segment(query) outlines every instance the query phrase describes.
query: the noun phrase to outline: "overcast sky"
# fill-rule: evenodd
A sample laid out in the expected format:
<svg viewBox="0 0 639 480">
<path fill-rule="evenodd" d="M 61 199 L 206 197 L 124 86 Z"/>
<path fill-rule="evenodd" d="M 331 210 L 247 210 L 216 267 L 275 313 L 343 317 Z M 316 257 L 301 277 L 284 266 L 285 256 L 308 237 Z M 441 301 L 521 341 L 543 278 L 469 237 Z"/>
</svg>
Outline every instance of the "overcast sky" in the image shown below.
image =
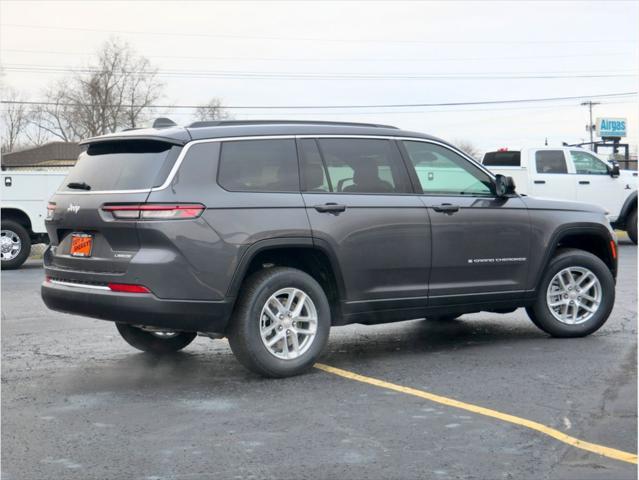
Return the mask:
<svg viewBox="0 0 639 480">
<path fill-rule="evenodd" d="M 352 105 L 463 102 L 590 95 L 637 91 L 639 62 L 639 2 L 363 2 L 359 3 L 307 2 L 61 2 L 1 1 L 0 6 L 0 48 L 4 84 L 20 90 L 29 100 L 39 100 L 45 87 L 64 73 L 15 71 L 15 67 L 43 66 L 76 68 L 87 65 L 93 52 L 112 34 L 122 38 L 161 70 L 165 84 L 164 104 L 202 104 L 212 97 L 220 97 L 225 105 Z M 550 144 L 586 141 L 587 109 L 577 100 L 550 103 L 479 106 L 311 110 L 232 110 L 234 118 L 289 118 L 378 122 L 429 133 L 449 140 L 465 139 L 484 150 L 507 145 L 542 144 L 547 136 Z M 596 98 L 595 116 L 627 117 L 631 143 L 635 149 L 639 140 L 639 108 L 636 97 Z M 168 114 L 178 123 L 189 123 L 192 112 L 179 109 Z M 274 78 L 254 78 L 253 74 L 278 75 Z M 213 77 L 211 72 L 223 73 L 227 77 Z M 513 77 L 562 77 L 558 78 L 502 78 Z"/>
</svg>

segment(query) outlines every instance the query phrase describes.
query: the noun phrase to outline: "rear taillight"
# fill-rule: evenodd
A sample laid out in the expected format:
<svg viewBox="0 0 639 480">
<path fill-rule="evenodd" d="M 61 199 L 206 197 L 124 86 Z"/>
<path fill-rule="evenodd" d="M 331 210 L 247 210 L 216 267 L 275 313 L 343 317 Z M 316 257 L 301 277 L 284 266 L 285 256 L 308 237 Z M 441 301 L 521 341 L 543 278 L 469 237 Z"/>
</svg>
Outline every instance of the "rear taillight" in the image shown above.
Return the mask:
<svg viewBox="0 0 639 480">
<path fill-rule="evenodd" d="M 56 203 L 52 202 L 49 202 L 47 206 L 47 213 L 46 220 L 51 220 L 53 217 L 56 207 Z"/>
<path fill-rule="evenodd" d="M 206 208 L 200 204 L 157 204 L 115 205 L 103 205 L 102 210 L 111 214 L 115 219 L 124 220 L 165 220 L 190 219 L 199 217 Z"/>
<path fill-rule="evenodd" d="M 134 293 L 151 293 L 149 289 L 141 285 L 127 284 L 109 283 L 108 286 L 110 290 L 115 292 Z"/>
<path fill-rule="evenodd" d="M 617 258 L 617 248 L 616 244 L 614 240 L 610 240 L 610 246 L 612 258 L 616 260 Z"/>
</svg>

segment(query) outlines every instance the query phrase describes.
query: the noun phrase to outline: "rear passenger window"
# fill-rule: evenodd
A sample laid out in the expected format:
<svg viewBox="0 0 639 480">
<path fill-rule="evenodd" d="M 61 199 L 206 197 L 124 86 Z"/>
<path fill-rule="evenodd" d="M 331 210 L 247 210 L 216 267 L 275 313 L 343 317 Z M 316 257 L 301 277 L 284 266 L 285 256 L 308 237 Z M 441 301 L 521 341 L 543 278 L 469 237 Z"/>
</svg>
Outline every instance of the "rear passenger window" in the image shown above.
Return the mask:
<svg viewBox="0 0 639 480">
<path fill-rule="evenodd" d="M 410 192 L 408 175 L 402 162 L 396 146 L 388 140 L 370 139 L 320 139 L 319 144 L 328 174 L 329 182 L 333 192 L 378 194 L 379 193 L 405 193 Z"/>
<path fill-rule="evenodd" d="M 519 151 L 499 151 L 495 152 L 490 152 L 485 154 L 482 164 L 486 166 L 505 167 L 520 167 L 521 163 Z"/>
<path fill-rule="evenodd" d="M 274 192 L 292 192 L 299 191 L 299 181 L 297 155 L 294 139 L 270 139 L 268 140 L 247 140 L 223 142 L 221 147 L 218 182 L 224 189 L 231 191 Z"/>
<path fill-rule="evenodd" d="M 535 152 L 536 169 L 538 173 L 557 174 L 568 174 L 565 157 L 563 151 L 559 150 L 555 151 L 551 150 L 545 150 Z"/>
</svg>

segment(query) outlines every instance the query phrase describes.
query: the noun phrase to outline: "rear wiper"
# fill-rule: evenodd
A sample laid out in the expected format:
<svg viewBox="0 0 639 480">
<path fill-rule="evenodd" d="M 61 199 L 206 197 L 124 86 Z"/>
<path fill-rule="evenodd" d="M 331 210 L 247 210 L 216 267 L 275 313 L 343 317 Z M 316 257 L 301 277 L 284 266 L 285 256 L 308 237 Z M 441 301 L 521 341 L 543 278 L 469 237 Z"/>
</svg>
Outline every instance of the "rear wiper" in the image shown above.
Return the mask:
<svg viewBox="0 0 639 480">
<path fill-rule="evenodd" d="M 74 189 L 91 190 L 91 186 L 84 182 L 71 182 L 67 184 L 68 189 L 69 188 Z"/>
</svg>

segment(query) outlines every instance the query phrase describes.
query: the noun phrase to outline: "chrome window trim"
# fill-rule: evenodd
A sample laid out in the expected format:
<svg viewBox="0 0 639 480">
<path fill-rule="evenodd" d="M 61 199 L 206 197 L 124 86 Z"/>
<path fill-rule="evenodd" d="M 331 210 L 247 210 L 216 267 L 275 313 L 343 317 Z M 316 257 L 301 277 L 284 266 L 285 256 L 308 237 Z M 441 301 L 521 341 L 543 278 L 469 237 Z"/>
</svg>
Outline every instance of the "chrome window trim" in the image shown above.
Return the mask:
<svg viewBox="0 0 639 480">
<path fill-rule="evenodd" d="M 169 187 L 180 167 L 191 146 L 206 143 L 225 142 L 230 141 L 253 140 L 288 139 L 323 138 L 346 138 L 369 139 L 391 140 L 398 141 L 415 141 L 433 144 L 449 149 L 477 167 L 492 179 L 496 176 L 486 168 L 479 162 L 473 159 L 464 152 L 451 145 L 435 140 L 416 137 L 393 136 L 387 135 L 364 135 L 342 134 L 322 134 L 314 135 L 310 134 L 306 135 L 275 135 L 228 137 L 223 137 L 208 139 L 195 140 L 185 144 L 163 184 L 157 187 L 147 189 L 84 191 L 73 192 L 65 191 L 57 191 L 56 195 L 84 195 L 117 194 L 149 193 L 163 190 Z"/>
</svg>

